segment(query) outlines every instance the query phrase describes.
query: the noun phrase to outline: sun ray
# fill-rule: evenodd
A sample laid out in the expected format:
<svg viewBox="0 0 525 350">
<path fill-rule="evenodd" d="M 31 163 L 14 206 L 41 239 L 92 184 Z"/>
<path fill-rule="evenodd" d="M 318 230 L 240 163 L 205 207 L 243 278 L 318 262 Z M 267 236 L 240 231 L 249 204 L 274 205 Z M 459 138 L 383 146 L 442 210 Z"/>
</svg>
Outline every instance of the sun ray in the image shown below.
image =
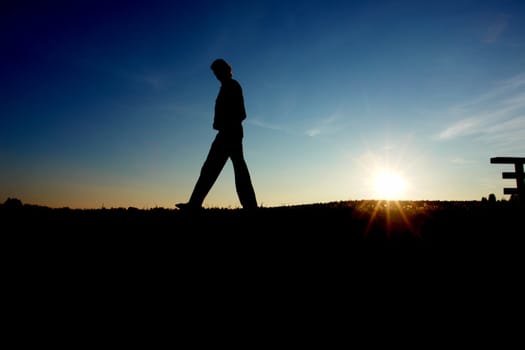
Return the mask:
<svg viewBox="0 0 525 350">
<path fill-rule="evenodd" d="M 400 201 L 382 200 L 376 200 L 373 205 L 371 201 L 365 201 L 358 206 L 359 212 L 367 217 L 367 222 L 363 232 L 363 238 L 371 238 L 371 234 L 375 233 L 378 226 L 383 226 L 384 229 L 379 231 L 384 233 L 384 238 L 389 240 L 402 237 L 408 234 L 415 238 L 421 238 L 417 229 L 417 225 L 414 225 L 413 219 L 417 219 L 416 212 L 413 208 L 407 207 L 405 208 Z"/>
<path fill-rule="evenodd" d="M 413 237 L 415 237 L 420 238 L 420 237 L 419 233 L 415 230 L 411 221 L 409 220 L 405 211 L 399 202 L 400 201 L 394 201 L 394 202 L 398 209 L 403 221 L 405 224 L 407 228 Z"/>
<path fill-rule="evenodd" d="M 365 237 L 369 234 L 376 217 L 379 211 L 380 207 L 380 201 L 376 201 L 376 203 L 368 221 L 367 225 L 365 229 L 364 235 Z"/>
</svg>

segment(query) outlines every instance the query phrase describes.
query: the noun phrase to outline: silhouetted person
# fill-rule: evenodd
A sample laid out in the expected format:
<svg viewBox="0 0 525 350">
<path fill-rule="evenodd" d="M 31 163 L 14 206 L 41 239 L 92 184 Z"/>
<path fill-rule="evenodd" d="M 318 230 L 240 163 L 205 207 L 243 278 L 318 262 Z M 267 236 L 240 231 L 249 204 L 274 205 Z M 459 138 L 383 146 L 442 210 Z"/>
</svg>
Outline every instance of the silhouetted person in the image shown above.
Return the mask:
<svg viewBox="0 0 525 350">
<path fill-rule="evenodd" d="M 211 65 L 211 69 L 221 84 L 220 90 L 216 99 L 213 127 L 218 132 L 212 144 L 188 203 L 176 204 L 179 209 L 200 209 L 205 198 L 221 172 L 229 157 L 233 164 L 236 190 L 243 209 L 257 209 L 257 203 L 248 168 L 244 158 L 242 141 L 243 137 L 242 121 L 246 118 L 246 114 L 242 89 L 239 83 L 232 78 L 232 68 L 224 59 L 216 59 Z"/>
</svg>

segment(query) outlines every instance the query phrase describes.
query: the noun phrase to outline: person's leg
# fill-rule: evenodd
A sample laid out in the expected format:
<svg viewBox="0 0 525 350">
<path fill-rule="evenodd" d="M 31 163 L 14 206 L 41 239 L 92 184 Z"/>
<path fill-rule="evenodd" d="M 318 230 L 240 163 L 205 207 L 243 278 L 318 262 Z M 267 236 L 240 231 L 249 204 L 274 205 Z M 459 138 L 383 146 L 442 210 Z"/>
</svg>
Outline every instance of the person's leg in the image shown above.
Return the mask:
<svg viewBox="0 0 525 350">
<path fill-rule="evenodd" d="M 230 154 L 234 169 L 236 190 L 242 206 L 246 209 L 252 209 L 257 208 L 257 202 L 255 193 L 247 165 L 243 155 L 242 138 L 234 141 L 230 145 L 231 149 Z"/>
<path fill-rule="evenodd" d="M 228 153 L 227 146 L 222 138 L 217 135 L 217 136 L 212 144 L 206 160 L 205 161 L 201 169 L 200 175 L 197 181 L 189 201 L 188 204 L 193 207 L 201 207 L 204 200 L 210 190 L 221 172 L 228 158 Z"/>
</svg>

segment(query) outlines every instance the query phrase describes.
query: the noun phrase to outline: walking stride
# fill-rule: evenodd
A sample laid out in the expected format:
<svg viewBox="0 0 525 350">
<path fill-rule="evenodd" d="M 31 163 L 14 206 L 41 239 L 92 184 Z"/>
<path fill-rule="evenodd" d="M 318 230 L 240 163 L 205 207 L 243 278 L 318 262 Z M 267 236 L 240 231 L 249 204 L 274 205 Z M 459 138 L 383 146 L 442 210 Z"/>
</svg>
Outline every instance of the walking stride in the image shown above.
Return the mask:
<svg viewBox="0 0 525 350">
<path fill-rule="evenodd" d="M 242 207 L 246 209 L 252 209 L 257 208 L 257 202 L 250 175 L 243 153 L 243 128 L 242 123 L 246 116 L 243 93 L 240 84 L 233 77 L 232 68 L 224 59 L 216 59 L 211 65 L 211 69 L 221 84 L 220 90 L 215 102 L 215 111 L 213 123 L 213 128 L 218 132 L 212 144 L 188 203 L 180 203 L 176 205 L 179 209 L 200 209 L 205 198 L 221 172 L 229 157 L 233 163 L 236 190 Z"/>
</svg>

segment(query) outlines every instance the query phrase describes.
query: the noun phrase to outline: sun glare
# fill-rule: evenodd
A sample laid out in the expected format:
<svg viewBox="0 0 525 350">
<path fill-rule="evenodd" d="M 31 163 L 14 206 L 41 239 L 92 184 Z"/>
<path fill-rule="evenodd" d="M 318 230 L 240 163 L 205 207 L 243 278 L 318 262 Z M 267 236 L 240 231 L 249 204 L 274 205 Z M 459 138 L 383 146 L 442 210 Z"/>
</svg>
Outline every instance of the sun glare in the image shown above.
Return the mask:
<svg viewBox="0 0 525 350">
<path fill-rule="evenodd" d="M 381 170 L 375 177 L 375 190 L 376 194 L 379 198 L 377 199 L 383 199 L 388 200 L 397 199 L 404 194 L 406 187 L 406 182 L 403 177 L 396 173 L 388 170 Z"/>
</svg>

